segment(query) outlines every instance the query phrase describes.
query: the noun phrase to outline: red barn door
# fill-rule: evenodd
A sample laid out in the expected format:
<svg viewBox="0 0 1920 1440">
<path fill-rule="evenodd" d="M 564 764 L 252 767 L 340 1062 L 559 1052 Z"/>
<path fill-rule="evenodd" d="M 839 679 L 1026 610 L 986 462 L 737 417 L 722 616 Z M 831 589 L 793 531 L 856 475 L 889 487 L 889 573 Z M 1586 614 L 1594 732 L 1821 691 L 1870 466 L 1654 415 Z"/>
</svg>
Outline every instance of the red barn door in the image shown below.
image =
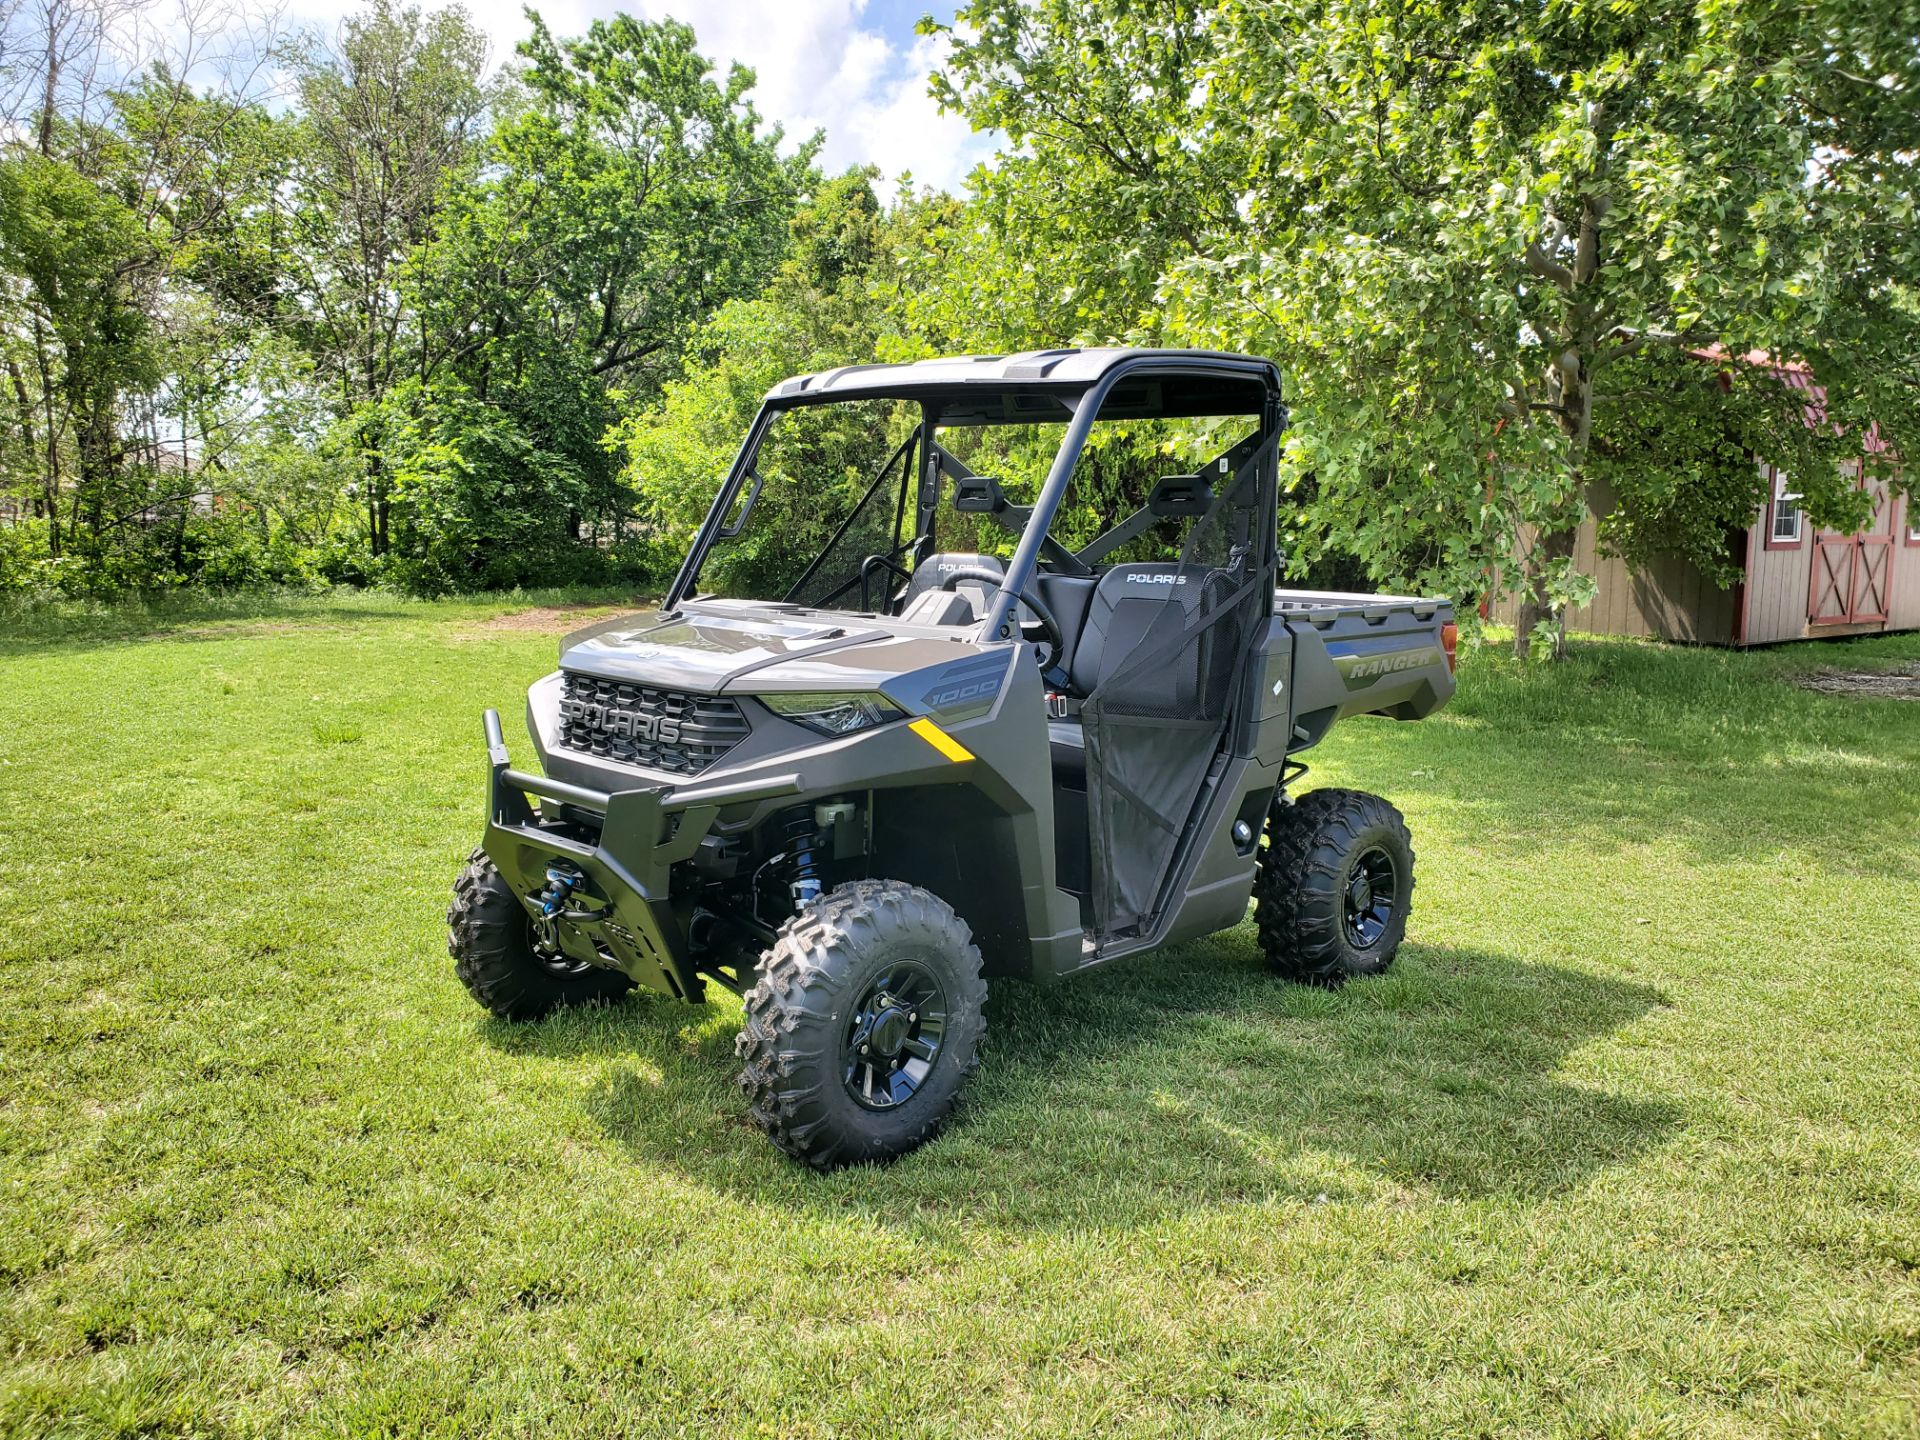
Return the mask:
<svg viewBox="0 0 1920 1440">
<path fill-rule="evenodd" d="M 1874 508 L 1867 526 L 1855 535 L 1824 531 L 1816 533 L 1812 559 L 1808 618 L 1811 625 L 1882 623 L 1887 619 L 1894 546 L 1889 486 L 1884 479 L 1871 478 L 1861 482 L 1873 497 Z"/>
</svg>

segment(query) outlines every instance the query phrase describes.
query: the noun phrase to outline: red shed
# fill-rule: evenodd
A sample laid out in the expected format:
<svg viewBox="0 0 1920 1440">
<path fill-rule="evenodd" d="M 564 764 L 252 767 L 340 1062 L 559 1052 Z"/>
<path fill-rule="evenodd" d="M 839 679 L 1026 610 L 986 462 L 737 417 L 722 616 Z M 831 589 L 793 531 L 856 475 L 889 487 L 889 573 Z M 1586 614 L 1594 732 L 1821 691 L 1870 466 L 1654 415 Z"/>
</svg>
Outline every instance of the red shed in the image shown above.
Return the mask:
<svg viewBox="0 0 1920 1440">
<path fill-rule="evenodd" d="M 1729 537 L 1743 576 L 1731 589 L 1718 586 L 1682 555 L 1666 555 L 1636 572 L 1624 560 L 1597 555 L 1595 519 L 1584 520 L 1576 533 L 1574 564 L 1598 582 L 1594 601 L 1568 614 L 1568 630 L 1585 633 L 1641 635 L 1694 643 L 1743 646 L 1809 638 L 1920 629 L 1920 501 L 1893 495 L 1885 479 L 1855 478 L 1875 497 L 1872 518 L 1862 531 L 1847 534 L 1815 529 L 1798 506 L 1791 478 L 1761 457 L 1754 457 L 1771 495 L 1743 532 Z M 1770 366 L 1784 382 L 1807 393 L 1809 424 L 1823 420 L 1825 393 L 1803 365 L 1772 362 L 1755 353 L 1745 361 Z M 1517 600 L 1509 593 L 1492 609 L 1494 618 L 1513 624 Z M 1885 455 L 1887 446 L 1877 431 L 1869 430 L 1861 447 L 1865 454 Z M 1612 494 L 1599 485 L 1591 498 L 1595 515 L 1611 508 Z M 1723 354 L 1699 351 L 1701 359 L 1724 362 Z M 1847 468 L 1859 478 L 1864 468 L 1855 460 Z"/>
</svg>

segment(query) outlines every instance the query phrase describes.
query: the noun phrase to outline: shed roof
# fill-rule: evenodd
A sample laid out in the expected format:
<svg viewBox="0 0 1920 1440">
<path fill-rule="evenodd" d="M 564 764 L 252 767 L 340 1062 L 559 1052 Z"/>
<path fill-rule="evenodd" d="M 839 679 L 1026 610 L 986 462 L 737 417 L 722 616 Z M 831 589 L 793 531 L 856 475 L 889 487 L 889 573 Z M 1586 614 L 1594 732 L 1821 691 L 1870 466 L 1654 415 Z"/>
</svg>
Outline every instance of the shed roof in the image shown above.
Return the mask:
<svg viewBox="0 0 1920 1440">
<path fill-rule="evenodd" d="M 1688 352 L 1695 357 L 1719 365 L 1737 364 L 1769 371 L 1786 386 L 1808 396 L 1803 416 L 1807 427 L 1817 430 L 1831 423 L 1835 434 L 1840 433 L 1837 422 L 1828 422 L 1827 389 L 1816 380 L 1810 367 L 1803 361 L 1778 359 L 1765 350 L 1751 350 L 1735 357 L 1717 345 Z M 1876 424 L 1870 424 L 1861 441 L 1862 451 L 1867 454 L 1891 454 L 1891 447 Z"/>
</svg>

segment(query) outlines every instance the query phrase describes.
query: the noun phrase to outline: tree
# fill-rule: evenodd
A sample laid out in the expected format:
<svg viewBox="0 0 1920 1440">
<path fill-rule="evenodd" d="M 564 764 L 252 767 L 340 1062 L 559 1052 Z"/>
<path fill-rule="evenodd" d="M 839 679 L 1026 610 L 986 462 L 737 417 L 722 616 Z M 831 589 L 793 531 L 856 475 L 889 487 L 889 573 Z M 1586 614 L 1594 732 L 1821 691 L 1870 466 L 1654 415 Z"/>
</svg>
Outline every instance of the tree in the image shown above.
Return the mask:
<svg viewBox="0 0 1920 1440">
<path fill-rule="evenodd" d="M 32 509 L 41 522 L 49 561 L 75 560 L 88 586 L 140 583 L 150 577 L 155 524 L 171 516 L 173 558 L 181 554 L 187 508 L 212 457 L 209 443 L 214 396 L 235 396 L 243 383 L 229 366 L 205 367 L 214 330 L 232 329 L 215 292 L 196 283 L 258 257 L 241 239 L 273 190 L 276 123 L 252 96 L 268 54 L 244 32 L 211 46 L 191 10 L 169 39 L 125 53 L 119 28 L 130 14 L 122 5 L 46 0 L 31 16 L 31 64 L 16 65 L 7 101 L 18 128 L 0 147 L 0 266 L 14 302 L 4 349 L 7 382 L 0 409 L 11 409 L 23 450 L 36 456 Z M 179 442 L 162 454 L 161 430 L 177 421 Z"/>
<path fill-rule="evenodd" d="M 810 174 L 815 141 L 782 158 L 780 131 L 763 129 L 749 99 L 753 74 L 737 66 L 719 83 L 685 25 L 622 18 L 593 24 L 584 39 L 556 40 L 539 20 L 522 48 L 521 101 L 500 119 L 480 166 L 447 188 L 436 243 L 416 249 L 401 286 L 421 334 L 409 385 L 362 418 L 408 478 L 394 541 L 402 562 L 430 588 L 551 577 L 566 553 L 585 564 L 622 536 L 631 502 L 605 438 L 625 407 L 656 396 L 694 329 L 728 300 L 758 292 L 778 265 L 796 197 Z M 461 546 L 472 556 L 464 573 L 454 559 Z"/>
<path fill-rule="evenodd" d="M 79 464 L 65 533 L 76 536 L 83 522 L 97 533 L 104 523 L 119 459 L 118 406 L 123 388 L 151 380 L 156 373 L 150 321 L 130 283 L 144 259 L 145 237 L 132 209 L 65 163 L 36 153 L 23 153 L 0 162 L 0 265 L 25 280 L 35 327 L 58 354 L 41 356 L 48 441 L 57 448 L 49 456 L 46 496 L 54 555 L 61 551 L 58 437 L 71 424 Z"/>
<path fill-rule="evenodd" d="M 301 61 L 298 87 L 304 140 L 290 214 L 295 298 L 316 360 L 335 388 L 341 414 L 362 406 L 377 411 L 402 366 L 411 359 L 402 329 L 410 314 L 400 286 L 400 271 L 409 256 L 434 242 L 443 189 L 474 164 L 490 97 L 483 82 L 488 50 L 486 38 L 458 4 L 424 15 L 419 8 L 375 0 L 368 11 L 344 21 L 334 51 L 312 50 Z M 378 557 L 389 545 L 390 495 L 380 431 L 363 426 L 362 483 L 370 549 Z"/>
<path fill-rule="evenodd" d="M 1910 217 L 1916 152 L 1914 6 L 1624 0 L 1604 8 L 1481 0 L 1244 0 L 1145 8 L 1111 0 L 980 0 L 964 10 L 942 95 L 1022 147 L 991 185 L 1029 216 L 1045 206 L 1048 183 L 1070 187 L 1053 223 L 1080 238 L 1072 253 L 1089 277 L 1050 307 L 1088 331 L 1271 350 L 1286 364 L 1295 400 L 1288 473 L 1303 495 L 1299 539 L 1353 550 L 1379 579 L 1476 591 L 1521 548 L 1521 648 L 1580 591 L 1570 566 L 1572 529 L 1587 510 L 1596 434 L 1612 412 L 1642 424 L 1687 420 L 1685 389 L 1646 387 L 1628 361 L 1651 352 L 1754 351 L 1809 360 L 1831 393 L 1834 430 L 1805 431 L 1826 459 L 1806 474 L 1807 507 L 1823 522 L 1851 523 L 1861 502 L 1834 465 L 1874 411 L 1897 430 L 1915 410 L 1881 410 L 1897 376 L 1920 374 L 1910 314 L 1917 266 Z M 1785 434 L 1805 399 L 1784 386 L 1751 387 Z M 1138 242 L 1100 259 L 1131 225 Z M 1096 308 L 1076 300 L 1089 284 L 1104 297 Z"/>
<path fill-rule="evenodd" d="M 871 187 L 877 172 L 858 168 L 818 184 L 791 220 L 788 256 L 763 293 L 731 300 L 695 331 L 686 345 L 682 374 L 665 385 L 656 403 L 631 414 L 608 438 L 625 460 L 624 478 L 647 530 L 656 569 L 675 564 L 703 517 L 768 389 L 795 373 L 869 360 L 881 348 L 888 323 L 889 276 L 901 218 L 919 203 L 909 196 L 890 217 L 883 211 Z M 807 517 L 792 513 L 771 530 L 806 528 Z M 784 492 L 770 496 L 769 504 L 787 503 Z"/>
</svg>

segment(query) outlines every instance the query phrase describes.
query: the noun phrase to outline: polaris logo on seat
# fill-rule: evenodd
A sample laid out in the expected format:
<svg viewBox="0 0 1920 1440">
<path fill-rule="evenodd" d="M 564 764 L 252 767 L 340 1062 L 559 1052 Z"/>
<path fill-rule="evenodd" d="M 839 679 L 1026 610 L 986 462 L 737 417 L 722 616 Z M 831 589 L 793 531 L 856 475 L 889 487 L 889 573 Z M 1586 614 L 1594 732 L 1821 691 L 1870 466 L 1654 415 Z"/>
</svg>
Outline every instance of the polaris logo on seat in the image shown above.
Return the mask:
<svg viewBox="0 0 1920 1440">
<path fill-rule="evenodd" d="M 1128 576 L 1125 583 L 1148 585 L 1184 585 L 1188 583 L 1188 577 L 1182 574 L 1168 572 Z"/>
<path fill-rule="evenodd" d="M 676 717 L 635 712 L 599 703 L 566 698 L 560 702 L 559 710 L 563 720 L 580 722 L 612 739 L 629 739 L 639 742 L 677 743 L 681 737 L 681 721 Z"/>
</svg>

